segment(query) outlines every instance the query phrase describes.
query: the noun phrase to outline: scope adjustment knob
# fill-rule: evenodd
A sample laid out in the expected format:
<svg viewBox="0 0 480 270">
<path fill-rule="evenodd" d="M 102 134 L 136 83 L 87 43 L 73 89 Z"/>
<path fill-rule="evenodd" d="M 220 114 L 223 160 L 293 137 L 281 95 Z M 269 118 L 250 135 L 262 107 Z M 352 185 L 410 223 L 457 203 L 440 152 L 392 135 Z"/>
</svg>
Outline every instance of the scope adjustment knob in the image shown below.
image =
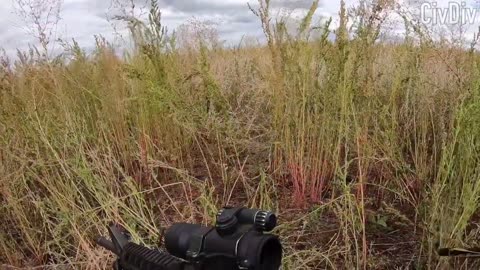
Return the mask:
<svg viewBox="0 0 480 270">
<path fill-rule="evenodd" d="M 266 232 L 272 231 L 275 228 L 277 224 L 277 219 L 275 214 L 271 212 L 265 211 L 258 211 L 256 215 L 255 216 L 255 221 L 254 219 L 255 226 L 258 230 Z"/>
<path fill-rule="evenodd" d="M 228 235 L 234 233 L 237 225 L 238 224 L 238 220 L 236 216 L 232 215 L 232 211 L 221 211 L 217 216 L 216 226 L 217 232 L 221 235 Z"/>
</svg>

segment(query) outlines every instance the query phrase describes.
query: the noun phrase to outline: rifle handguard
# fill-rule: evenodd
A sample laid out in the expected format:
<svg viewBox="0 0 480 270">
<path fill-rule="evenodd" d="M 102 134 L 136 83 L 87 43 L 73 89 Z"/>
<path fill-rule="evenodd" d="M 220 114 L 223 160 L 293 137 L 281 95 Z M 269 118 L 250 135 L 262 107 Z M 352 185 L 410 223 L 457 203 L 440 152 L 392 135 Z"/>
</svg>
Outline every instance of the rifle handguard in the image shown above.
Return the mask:
<svg viewBox="0 0 480 270">
<path fill-rule="evenodd" d="M 173 256 L 161 251 L 152 249 L 129 242 L 124 248 L 121 254 L 120 259 L 120 264 L 122 268 L 138 270 L 184 270 L 184 262 L 181 261 Z"/>
</svg>

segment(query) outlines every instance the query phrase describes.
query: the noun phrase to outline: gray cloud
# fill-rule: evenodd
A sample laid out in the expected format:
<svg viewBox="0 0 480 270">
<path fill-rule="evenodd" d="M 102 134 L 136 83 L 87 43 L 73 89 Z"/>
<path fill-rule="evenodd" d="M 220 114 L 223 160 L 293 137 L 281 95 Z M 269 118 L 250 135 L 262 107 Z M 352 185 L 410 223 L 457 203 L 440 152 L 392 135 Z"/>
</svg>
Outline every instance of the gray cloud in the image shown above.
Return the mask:
<svg viewBox="0 0 480 270">
<path fill-rule="evenodd" d="M 305 9 L 310 8 L 313 2 L 313 0 L 278 0 L 272 2 L 272 7 L 275 8 L 286 8 L 293 9 L 298 8 Z"/>
<path fill-rule="evenodd" d="M 249 10 L 247 5 L 249 1 L 254 7 L 258 4 L 258 0 L 159 0 L 159 6 L 162 11 L 162 22 L 171 30 L 193 17 L 202 20 L 211 20 L 218 23 L 218 28 L 221 38 L 231 43 L 237 43 L 243 35 L 262 36 L 259 20 Z M 94 43 L 94 35 L 101 35 L 112 41 L 115 37 L 113 27 L 107 20 L 107 13 L 114 11 L 110 0 L 64 0 L 60 22 L 57 31 L 57 37 L 61 37 L 65 40 L 76 39 L 82 47 L 91 47 Z M 5 48 L 11 55 L 18 48 L 22 50 L 28 49 L 28 45 L 35 44 L 35 40 L 26 31 L 33 28 L 27 25 L 13 12 L 12 0 L 0 0 L 0 47 Z M 276 14 L 282 9 L 289 9 L 304 10 L 310 7 L 313 0 L 272 0 L 272 14 Z M 339 4 L 335 1 L 321 6 L 318 14 L 337 14 Z M 135 0 L 140 7 L 147 0 Z M 349 0 L 352 2 L 357 0 Z"/>
<path fill-rule="evenodd" d="M 258 2 L 254 0 L 246 1 L 232 1 L 210 0 L 192 0 L 188 1 L 168 0 L 160 0 L 160 7 L 164 6 L 171 7 L 183 12 L 189 12 L 193 13 L 204 12 L 210 13 L 213 12 L 223 12 L 232 13 L 242 11 L 249 11 L 247 3 L 249 3 L 254 7 L 258 5 Z M 277 0 L 271 2 L 271 8 L 285 8 L 294 9 L 298 8 L 302 9 L 309 8 L 312 4 L 314 0 Z"/>
<path fill-rule="evenodd" d="M 235 23 L 242 23 L 246 24 L 251 23 L 259 19 L 252 14 L 248 13 L 249 14 L 240 14 L 233 16 L 230 18 L 230 22 Z"/>
<path fill-rule="evenodd" d="M 226 12 L 230 13 L 235 11 L 238 12 L 243 9 L 248 10 L 246 2 L 235 1 L 235 2 L 230 1 L 206 0 L 193 0 L 189 1 L 167 0 L 160 0 L 159 5 L 161 7 L 169 7 L 177 10 L 182 12 L 191 13 L 203 13 L 222 12 Z"/>
<path fill-rule="evenodd" d="M 228 1 L 216 0 L 192 0 L 188 1 L 168 0 L 160 0 L 158 5 L 162 8 L 167 8 L 179 12 L 197 16 L 202 15 L 212 15 L 214 14 L 226 16 L 240 17 L 239 20 L 243 19 L 244 20 L 250 22 L 254 17 L 248 7 L 248 2 L 254 8 L 258 7 L 258 1 L 254 0 L 247 1 L 245 0 L 237 0 L 239 1 L 232 0 Z M 271 9 L 287 9 L 291 10 L 296 9 L 308 9 L 312 4 L 313 0 L 274 0 L 271 4 Z"/>
</svg>

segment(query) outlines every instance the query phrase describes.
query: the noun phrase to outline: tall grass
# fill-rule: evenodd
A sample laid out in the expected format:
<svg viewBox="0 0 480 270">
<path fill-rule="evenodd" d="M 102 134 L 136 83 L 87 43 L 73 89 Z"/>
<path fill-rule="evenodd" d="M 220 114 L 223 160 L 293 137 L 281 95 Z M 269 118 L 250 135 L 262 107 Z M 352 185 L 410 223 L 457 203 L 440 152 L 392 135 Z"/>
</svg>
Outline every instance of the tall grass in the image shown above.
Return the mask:
<svg viewBox="0 0 480 270">
<path fill-rule="evenodd" d="M 400 44 L 379 41 L 385 16 L 393 8 L 387 1 L 365 6 L 348 13 L 342 1 L 339 28 L 332 29 L 331 20 L 319 26 L 311 23 L 319 2 L 315 1 L 295 32 L 287 31 L 286 20 L 270 18 L 270 1 L 259 0 L 259 5 L 250 7 L 261 22 L 267 41 L 265 47 L 223 48 L 201 39 L 191 48 L 178 48 L 175 37 L 162 26 L 159 7 L 153 2 L 147 22 L 122 17 L 129 25 L 136 47 L 121 58 L 108 42 L 98 37 L 95 52 L 86 53 L 75 43 L 66 47 L 63 57 L 46 60 L 33 50 L 23 54 L 13 63 L 3 59 L 0 73 L 0 263 L 18 267 L 36 266 L 90 269 L 107 269 L 109 254 L 96 246 L 92 240 L 112 220 L 120 222 L 134 233 L 134 239 L 148 245 L 157 245 L 163 229 L 171 223 L 179 221 L 210 223 L 221 205 L 232 204 L 272 209 L 280 214 L 281 223 L 277 231 L 285 244 L 284 269 L 382 269 L 399 267 L 471 269 L 476 263 L 471 259 L 457 260 L 437 258 L 436 250 L 439 246 L 474 247 L 478 236 L 478 205 L 480 194 L 479 56 L 474 50 L 467 51 L 447 43 L 433 42 L 407 22 L 414 32 Z"/>
</svg>

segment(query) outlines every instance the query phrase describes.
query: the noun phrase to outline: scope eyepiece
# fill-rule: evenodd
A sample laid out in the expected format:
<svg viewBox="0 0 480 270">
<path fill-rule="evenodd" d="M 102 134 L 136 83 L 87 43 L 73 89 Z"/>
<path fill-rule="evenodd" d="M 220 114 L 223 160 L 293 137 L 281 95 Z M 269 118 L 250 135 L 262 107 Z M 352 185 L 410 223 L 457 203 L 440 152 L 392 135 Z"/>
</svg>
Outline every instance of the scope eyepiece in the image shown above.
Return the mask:
<svg viewBox="0 0 480 270">
<path fill-rule="evenodd" d="M 218 213 L 215 227 L 205 227 L 200 225 L 183 223 L 175 224 L 168 229 L 165 235 L 165 244 L 169 253 L 177 257 L 193 262 L 200 262 L 207 266 L 203 269 L 239 269 L 262 270 L 276 270 L 280 268 L 282 256 L 282 246 L 280 241 L 277 236 L 263 233 L 273 230 L 276 226 L 277 220 L 276 216 L 271 212 L 254 209 L 238 208 L 224 208 Z"/>
</svg>

